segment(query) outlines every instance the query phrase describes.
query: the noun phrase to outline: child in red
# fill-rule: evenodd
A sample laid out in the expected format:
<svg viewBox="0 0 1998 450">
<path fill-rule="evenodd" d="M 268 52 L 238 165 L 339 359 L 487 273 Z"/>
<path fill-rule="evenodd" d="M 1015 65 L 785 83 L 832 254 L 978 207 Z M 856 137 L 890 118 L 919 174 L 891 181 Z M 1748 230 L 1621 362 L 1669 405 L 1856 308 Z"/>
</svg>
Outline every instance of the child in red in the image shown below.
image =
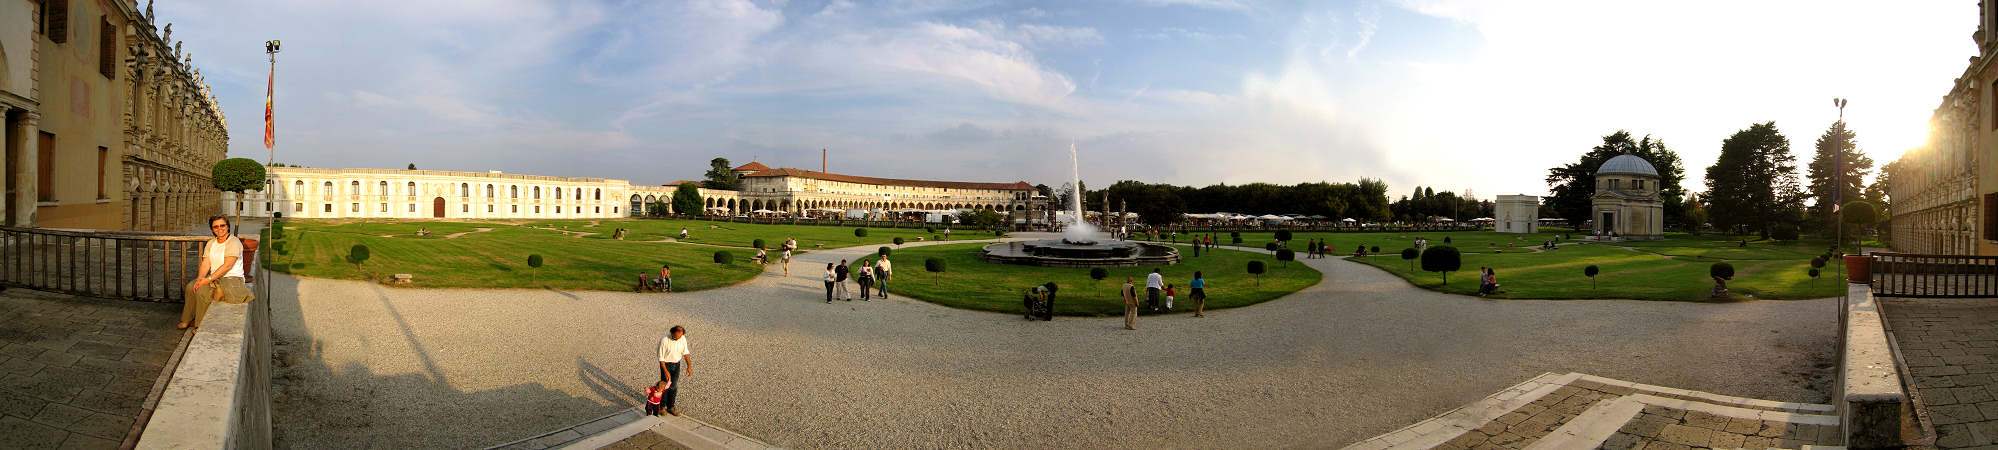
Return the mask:
<svg viewBox="0 0 1998 450">
<path fill-rule="evenodd" d="M 671 382 L 662 380 L 656 383 L 654 387 L 649 387 L 645 390 L 646 396 L 646 402 L 645 413 L 649 416 L 656 416 L 661 415 L 661 405 L 663 393 L 671 386 Z"/>
</svg>

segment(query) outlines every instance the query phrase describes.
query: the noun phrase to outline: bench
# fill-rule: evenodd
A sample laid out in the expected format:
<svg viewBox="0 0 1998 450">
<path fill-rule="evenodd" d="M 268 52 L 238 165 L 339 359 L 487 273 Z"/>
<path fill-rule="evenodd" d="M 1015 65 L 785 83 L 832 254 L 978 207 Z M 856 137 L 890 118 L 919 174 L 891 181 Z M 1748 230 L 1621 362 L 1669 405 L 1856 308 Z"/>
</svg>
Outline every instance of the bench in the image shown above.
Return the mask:
<svg viewBox="0 0 1998 450">
<path fill-rule="evenodd" d="M 394 283 L 400 284 L 404 284 L 413 282 L 413 274 L 393 274 Z"/>
</svg>

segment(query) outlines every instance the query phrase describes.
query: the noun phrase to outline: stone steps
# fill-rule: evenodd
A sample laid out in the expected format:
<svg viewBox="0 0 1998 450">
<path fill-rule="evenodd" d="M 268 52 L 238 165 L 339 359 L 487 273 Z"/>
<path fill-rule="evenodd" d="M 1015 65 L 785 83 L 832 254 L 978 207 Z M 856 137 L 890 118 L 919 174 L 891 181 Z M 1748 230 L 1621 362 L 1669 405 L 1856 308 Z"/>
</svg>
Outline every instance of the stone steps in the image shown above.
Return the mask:
<svg viewBox="0 0 1998 450">
<path fill-rule="evenodd" d="M 1585 448 L 1625 449 L 1734 448 L 1829 448 L 1819 444 L 1840 442 L 1838 419 L 1830 405 L 1768 401 L 1641 384 L 1577 373 L 1559 375 L 1548 373 L 1444 414 L 1349 446 L 1349 450 L 1414 449 L 1504 449 L 1529 450 Z"/>
</svg>

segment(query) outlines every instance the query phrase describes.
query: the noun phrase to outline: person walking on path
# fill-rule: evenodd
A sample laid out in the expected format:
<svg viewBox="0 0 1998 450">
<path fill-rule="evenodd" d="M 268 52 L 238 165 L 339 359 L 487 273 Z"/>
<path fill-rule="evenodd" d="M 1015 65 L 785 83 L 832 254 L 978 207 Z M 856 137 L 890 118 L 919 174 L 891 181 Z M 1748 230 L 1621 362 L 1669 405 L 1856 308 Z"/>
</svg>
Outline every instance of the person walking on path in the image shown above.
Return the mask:
<svg viewBox="0 0 1998 450">
<path fill-rule="evenodd" d="M 864 301 L 871 300 L 870 294 L 870 290 L 874 277 L 871 261 L 862 260 L 856 278 L 857 283 L 859 287 L 859 297 Z"/>
<path fill-rule="evenodd" d="M 1146 294 L 1146 304 L 1154 312 L 1158 311 L 1160 307 L 1160 297 L 1164 286 L 1162 273 L 1156 267 L 1153 272 L 1147 275 L 1147 281 L 1145 282 Z"/>
<path fill-rule="evenodd" d="M 834 282 L 834 263 L 828 263 L 822 278 L 825 287 L 826 295 L 826 303 L 830 304 L 833 300 Z"/>
<path fill-rule="evenodd" d="M 225 216 L 214 216 L 209 219 L 210 230 L 215 238 L 203 242 L 198 278 L 185 285 L 183 311 L 177 329 L 198 328 L 211 302 L 238 304 L 253 301 L 254 295 L 245 284 L 243 266 L 237 262 L 242 258 L 243 248 L 242 242 L 233 235 L 231 225 Z"/>
<path fill-rule="evenodd" d="M 1204 279 L 1201 271 L 1196 271 L 1192 279 L 1189 284 L 1190 292 L 1189 297 L 1194 303 L 1196 310 L 1194 317 L 1204 317 L 1204 305 L 1206 297 L 1204 290 Z"/>
<path fill-rule="evenodd" d="M 780 256 L 782 264 L 784 276 L 788 278 L 789 274 L 789 264 L 791 261 L 792 249 L 787 243 Z"/>
<path fill-rule="evenodd" d="M 1133 278 L 1127 275 L 1126 282 L 1121 286 L 1120 293 L 1125 305 L 1125 325 L 1127 330 L 1135 330 L 1135 322 L 1138 312 L 1138 300 L 1133 283 Z"/>
<path fill-rule="evenodd" d="M 850 270 L 846 260 L 842 259 L 834 270 L 835 277 L 834 281 L 834 285 L 837 297 L 841 297 L 846 301 L 852 301 L 852 294 L 846 285 L 848 279 L 850 274 Z"/>
<path fill-rule="evenodd" d="M 880 298 L 887 299 L 887 284 L 892 278 L 892 265 L 888 256 L 882 255 L 876 265 L 876 291 Z"/>
<path fill-rule="evenodd" d="M 684 364 L 687 376 L 691 376 L 692 372 L 690 350 L 684 327 L 675 324 L 670 330 L 669 335 L 662 338 L 658 348 L 660 371 L 660 381 L 668 382 L 663 395 L 663 405 L 667 413 L 676 416 L 680 415 L 675 407 L 675 399 L 677 392 L 685 383 L 679 382 L 681 369 Z"/>
</svg>

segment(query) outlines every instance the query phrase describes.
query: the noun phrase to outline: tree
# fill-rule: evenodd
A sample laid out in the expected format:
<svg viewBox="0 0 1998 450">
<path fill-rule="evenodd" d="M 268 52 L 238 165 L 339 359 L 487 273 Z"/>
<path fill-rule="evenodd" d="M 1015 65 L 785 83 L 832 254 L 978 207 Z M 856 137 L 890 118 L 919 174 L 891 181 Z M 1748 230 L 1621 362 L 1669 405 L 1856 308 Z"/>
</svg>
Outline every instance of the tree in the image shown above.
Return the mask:
<svg viewBox="0 0 1998 450">
<path fill-rule="evenodd" d="M 1291 240 L 1295 235 L 1289 230 L 1279 230 L 1274 233 L 1275 239 L 1280 242 L 1287 242 Z"/>
<path fill-rule="evenodd" d="M 895 237 L 892 242 L 896 245 L 902 245 L 906 242 L 905 241 L 903 237 Z"/>
<path fill-rule="evenodd" d="M 892 249 L 887 246 L 881 246 L 877 248 L 877 255 L 881 257 L 888 257 L 892 253 Z"/>
<path fill-rule="evenodd" d="M 669 205 L 667 202 L 654 202 L 646 205 L 647 209 L 644 214 L 645 216 L 656 217 L 664 217 L 668 215 Z"/>
<path fill-rule="evenodd" d="M 672 211 L 684 215 L 691 215 L 704 213 L 704 203 L 698 188 L 692 181 L 678 185 L 671 198 Z"/>
<path fill-rule="evenodd" d="M 531 281 L 538 284 L 538 268 L 543 266 L 543 257 L 538 254 L 529 254 L 525 263 L 531 268 Z"/>
<path fill-rule="evenodd" d="M 406 170 L 418 170 L 415 164 L 411 163 L 409 163 Z"/>
<path fill-rule="evenodd" d="M 1248 261 L 1246 268 L 1247 272 L 1255 276 L 1255 285 L 1259 288 L 1260 280 L 1260 276 L 1266 272 L 1266 265 L 1261 261 Z"/>
<path fill-rule="evenodd" d="M 1108 276 L 1108 272 L 1107 269 L 1100 267 L 1092 268 L 1088 271 L 1088 276 L 1093 280 L 1094 280 L 1099 288 L 1098 294 L 1100 297 L 1100 282 Z"/>
<path fill-rule="evenodd" d="M 1718 227 L 1735 232 L 1756 231 L 1766 240 L 1776 224 L 1791 221 L 1802 196 L 1797 179 L 1794 157 L 1790 151 L 1789 142 L 1776 128 L 1773 121 L 1753 125 L 1736 133 L 1723 141 L 1720 155 L 1715 164 L 1707 169 L 1706 182 L 1709 189 L 1703 196 L 1709 215 Z"/>
<path fill-rule="evenodd" d="M 1600 272 L 1599 266 L 1594 265 L 1589 265 L 1584 268 L 1584 275 L 1591 279 L 1592 290 L 1596 288 L 1596 283 L 1595 278 Z"/>
<path fill-rule="evenodd" d="M 979 209 L 964 215 L 964 223 L 975 228 L 984 229 L 993 229 L 1003 224 L 1005 216 L 996 211 L 984 209 Z"/>
<path fill-rule="evenodd" d="M 1856 200 L 1847 203 L 1841 208 L 1847 225 L 1846 236 L 1842 236 L 1841 239 L 1849 238 L 1863 235 L 1863 229 L 1877 222 L 1877 210 L 1872 204 L 1862 200 Z M 1858 252 L 1857 246 L 1855 242 L 1855 252 Z"/>
<path fill-rule="evenodd" d="M 1827 263 L 1828 258 L 1821 256 L 1812 258 L 1810 265 L 1811 267 L 1808 272 L 1808 275 L 1813 278 L 1813 288 L 1815 284 L 1815 279 L 1821 275 L 1821 270 Z"/>
<path fill-rule="evenodd" d="M 361 264 L 371 257 L 370 249 L 364 245 L 355 245 L 351 247 L 345 260 L 355 265 L 357 270 L 361 270 Z"/>
<path fill-rule="evenodd" d="M 1629 154 L 1643 158 L 1652 164 L 1660 175 L 1658 192 L 1665 205 L 1665 223 L 1679 223 L 1681 209 L 1678 204 L 1685 195 L 1683 186 L 1684 169 L 1677 154 L 1665 146 L 1664 142 L 1647 136 L 1633 141 L 1631 132 L 1620 130 L 1603 137 L 1603 142 L 1586 153 L 1575 163 L 1549 169 L 1546 181 L 1550 186 L 1550 195 L 1543 202 L 1556 213 L 1550 217 L 1560 217 L 1577 226 L 1590 218 L 1591 198 L 1595 193 L 1595 173 L 1604 162 L 1618 155 Z"/>
<path fill-rule="evenodd" d="M 710 168 L 705 174 L 704 187 L 709 189 L 724 190 L 739 190 L 740 176 L 734 172 L 728 159 L 719 157 L 710 160 Z"/>
<path fill-rule="evenodd" d="M 1836 217 L 1830 205 L 1863 199 L 1863 178 L 1868 174 L 1874 163 L 1870 158 L 1860 151 L 1855 142 L 1855 133 L 1848 129 L 1846 122 L 1838 121 L 1816 140 L 1814 155 L 1808 166 L 1809 183 L 1807 196 L 1815 201 L 1810 212 L 1816 223 L 1829 229 L 1834 228 Z M 1841 157 L 1843 162 L 1835 174 L 1834 157 Z M 1834 178 L 1837 178 L 1837 193 L 1834 197 Z"/>
<path fill-rule="evenodd" d="M 1290 261 L 1294 261 L 1295 257 L 1295 251 L 1288 249 L 1281 249 L 1277 251 L 1275 256 L 1278 261 L 1286 263 Z"/>
<path fill-rule="evenodd" d="M 1422 270 L 1432 272 L 1441 272 L 1443 284 L 1447 286 L 1447 273 L 1461 269 L 1461 253 L 1452 246 L 1439 246 L 1429 248 L 1422 252 L 1421 259 Z"/>
<path fill-rule="evenodd" d="M 733 254 L 725 250 L 723 251 L 716 251 L 712 256 L 712 261 L 717 264 L 727 265 L 732 263 L 733 259 Z"/>
<path fill-rule="evenodd" d="M 868 230 L 865 228 L 856 228 L 853 232 L 854 236 L 863 238 L 868 236 Z"/>
<path fill-rule="evenodd" d="M 766 243 L 764 239 L 758 238 L 752 240 L 751 248 L 765 248 Z"/>
<path fill-rule="evenodd" d="M 1400 252 L 1401 259 L 1408 260 L 1411 266 L 1411 271 L 1415 270 L 1414 260 L 1418 258 L 1420 254 L 1418 252 L 1415 248 L 1407 248 Z"/>
<path fill-rule="evenodd" d="M 233 192 L 240 201 L 245 191 L 252 190 L 261 191 L 267 182 L 265 166 L 247 158 L 229 158 L 218 162 L 211 168 L 211 182 L 216 189 L 227 192 Z M 235 223 L 240 223 L 242 208 L 237 208 Z"/>
<path fill-rule="evenodd" d="M 945 260 L 935 257 L 930 257 L 925 259 L 924 264 L 925 270 L 936 275 L 933 279 L 933 284 L 940 284 L 941 275 L 946 272 L 947 266 Z"/>
<path fill-rule="evenodd" d="M 1279 245 L 1275 242 L 1268 242 L 1265 246 L 1266 251 L 1272 252 L 1272 255 L 1276 254 L 1277 250 L 1279 249 Z"/>
</svg>

